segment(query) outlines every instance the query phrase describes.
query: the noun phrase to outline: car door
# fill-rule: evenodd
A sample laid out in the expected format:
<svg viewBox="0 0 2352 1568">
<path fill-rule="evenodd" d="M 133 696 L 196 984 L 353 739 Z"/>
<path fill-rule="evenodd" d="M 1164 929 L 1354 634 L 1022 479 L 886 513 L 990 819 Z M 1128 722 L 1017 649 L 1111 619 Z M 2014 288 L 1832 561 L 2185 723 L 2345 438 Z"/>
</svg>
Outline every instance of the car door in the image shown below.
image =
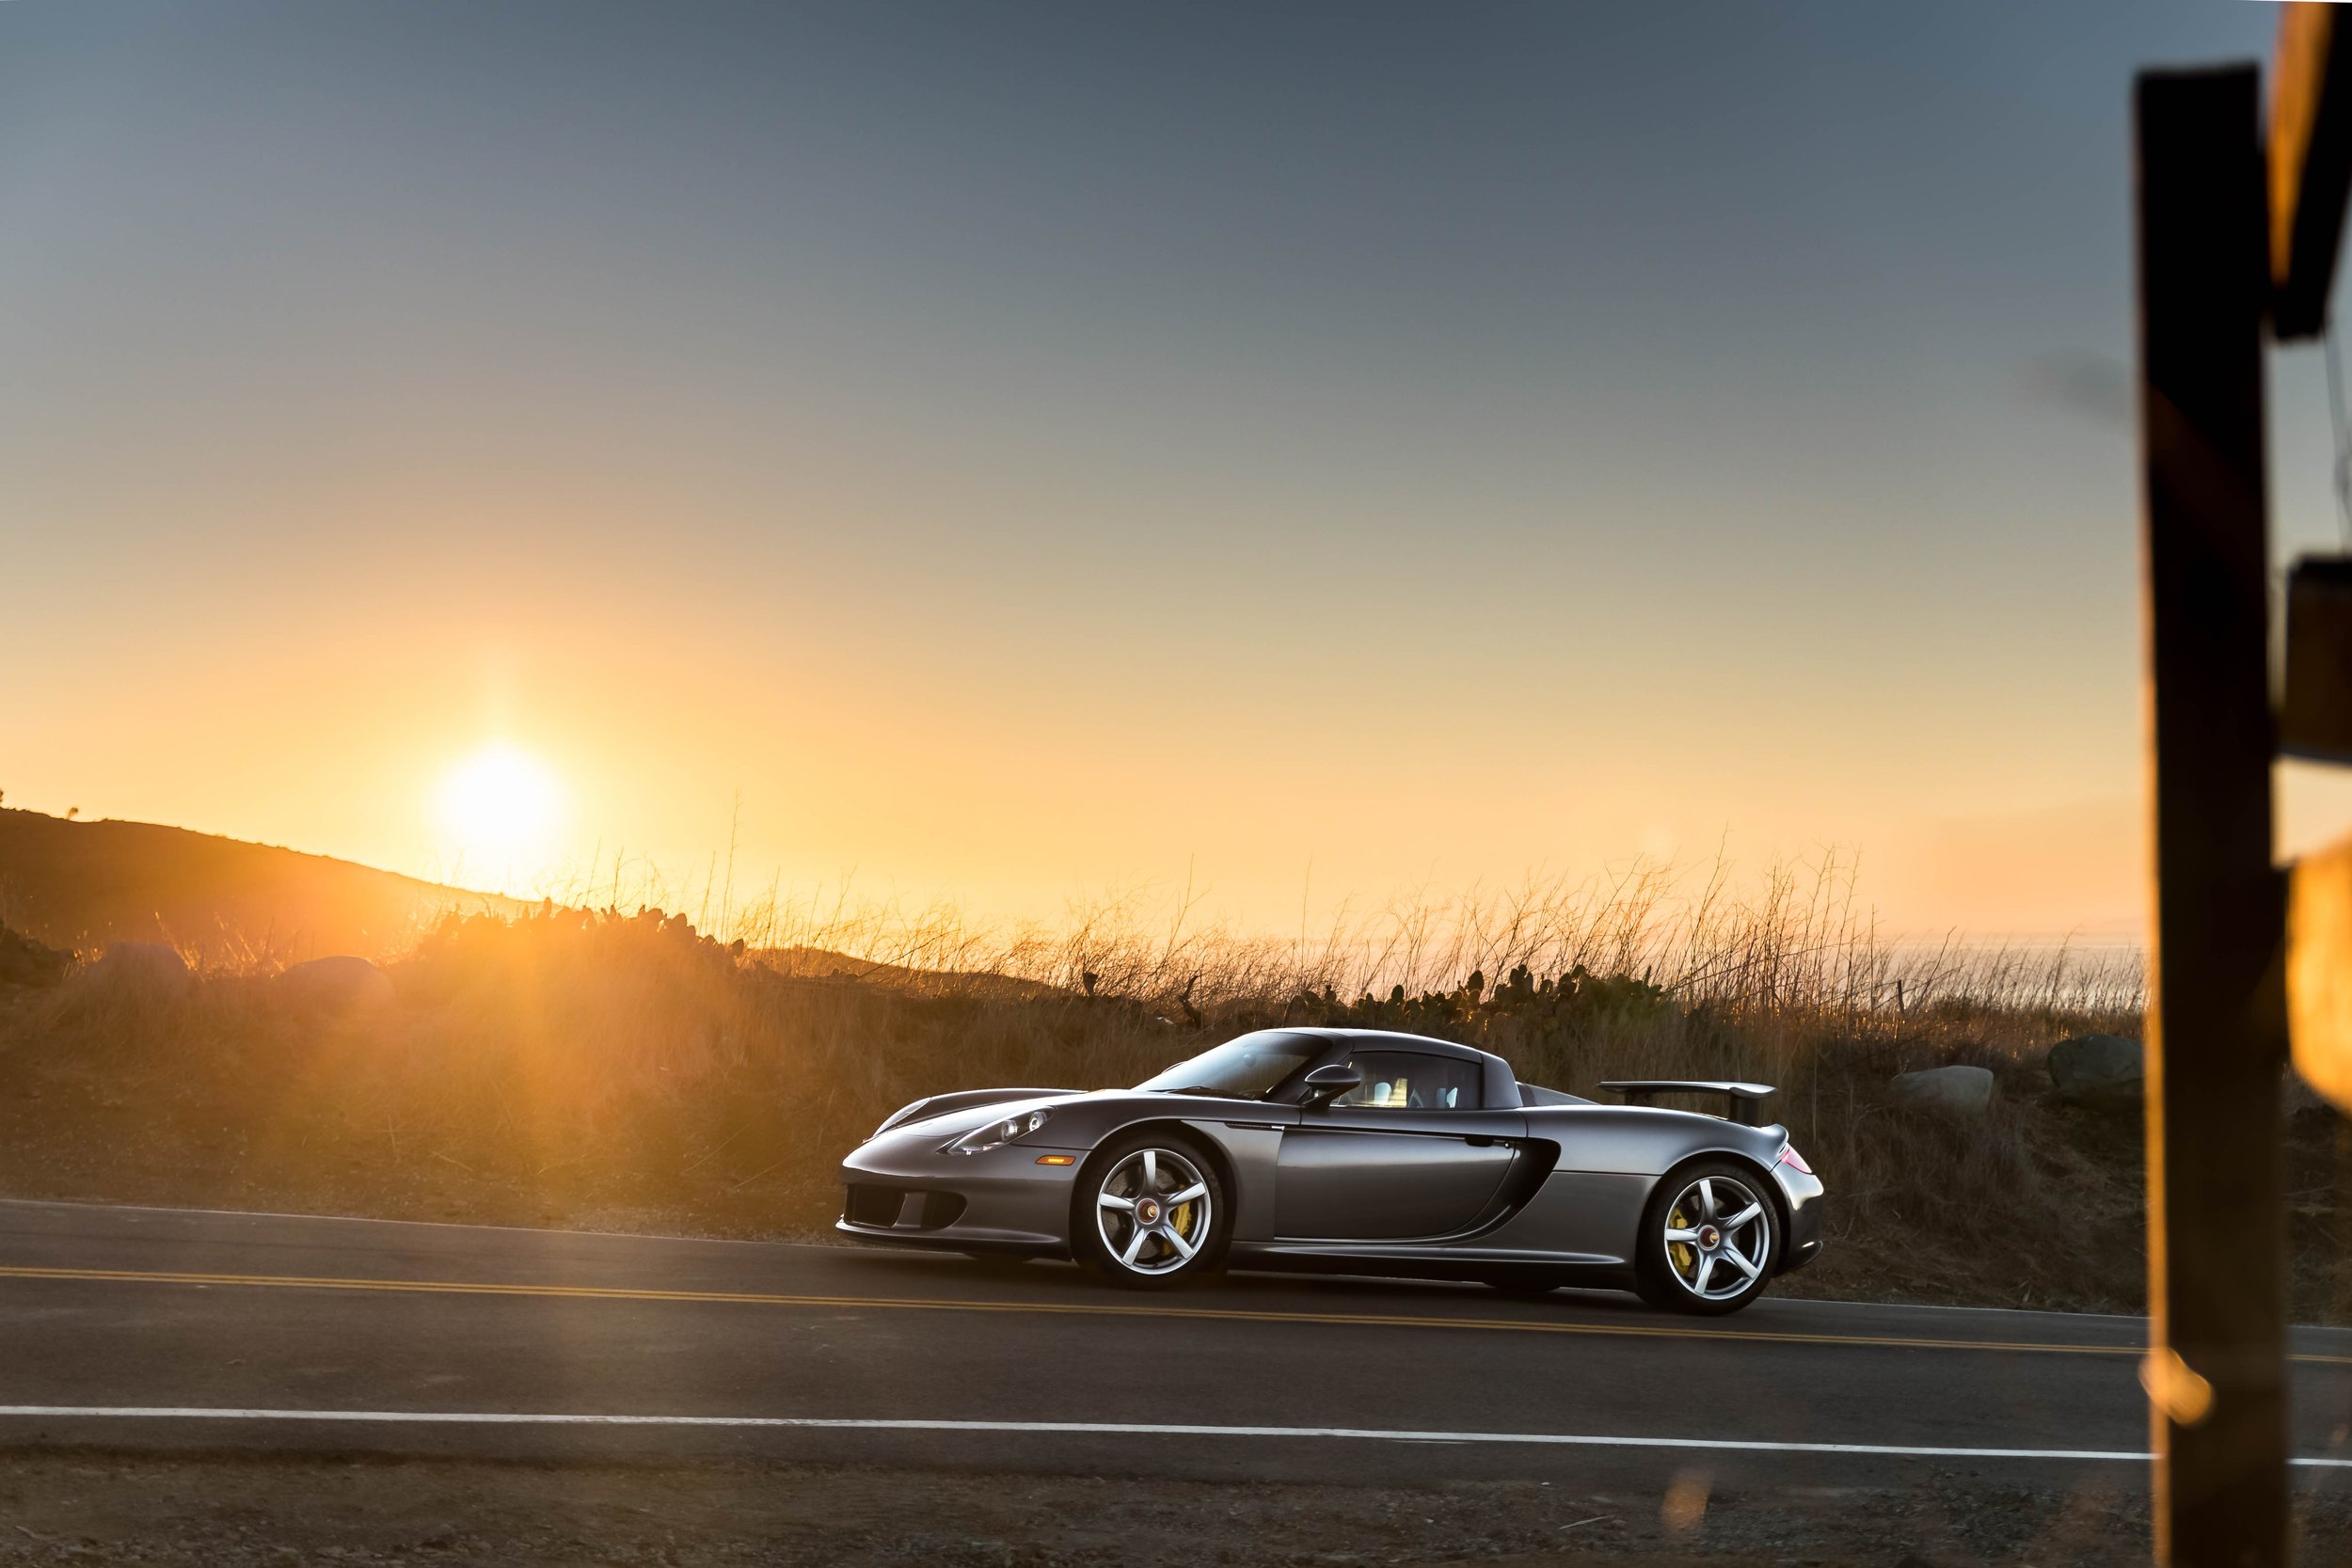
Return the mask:
<svg viewBox="0 0 2352 1568">
<path fill-rule="evenodd" d="M 1277 1174 L 1276 1231 L 1281 1239 L 1393 1241 L 1445 1236 L 1468 1228 L 1484 1212 L 1511 1167 L 1526 1118 L 1516 1110 L 1487 1111 L 1479 1101 L 1483 1074 L 1478 1062 L 1385 1049 L 1353 1053 L 1346 1060 L 1363 1074 L 1363 1087 L 1330 1105 L 1304 1109 L 1297 1123 L 1283 1130 Z"/>
</svg>

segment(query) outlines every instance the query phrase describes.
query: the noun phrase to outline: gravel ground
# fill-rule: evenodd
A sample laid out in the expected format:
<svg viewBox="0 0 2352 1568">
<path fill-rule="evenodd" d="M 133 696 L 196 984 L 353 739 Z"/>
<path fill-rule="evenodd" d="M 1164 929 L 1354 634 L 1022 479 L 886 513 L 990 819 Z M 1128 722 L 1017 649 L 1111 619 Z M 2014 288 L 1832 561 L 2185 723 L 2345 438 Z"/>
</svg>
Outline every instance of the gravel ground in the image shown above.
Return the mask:
<svg viewBox="0 0 2352 1568">
<path fill-rule="evenodd" d="M 660 1564 L 686 1568 L 766 1564 L 1041 1568 L 1109 1563 L 1171 1568 L 1198 1565 L 1490 1564 L 1661 1565 L 1730 1562 L 1919 1568 L 1975 1563 L 2082 1565 L 2143 1564 L 2150 1555 L 2144 1493 L 2110 1481 L 2069 1490 L 1987 1484 L 1982 1478 L 1928 1471 L 1907 1488 L 1719 1493 L 1690 1470 L 1660 1495 L 1589 1494 L 1542 1483 L 1459 1483 L 1412 1490 L 988 1476 L 732 1462 L 687 1465 L 491 1464 L 420 1459 L 135 1455 L 85 1450 L 0 1454 L 0 1565 L 110 1561 L 232 1568 L 262 1564 Z M 2303 1560 L 2342 1560 L 2352 1543 L 2352 1501 L 2304 1498 Z"/>
</svg>

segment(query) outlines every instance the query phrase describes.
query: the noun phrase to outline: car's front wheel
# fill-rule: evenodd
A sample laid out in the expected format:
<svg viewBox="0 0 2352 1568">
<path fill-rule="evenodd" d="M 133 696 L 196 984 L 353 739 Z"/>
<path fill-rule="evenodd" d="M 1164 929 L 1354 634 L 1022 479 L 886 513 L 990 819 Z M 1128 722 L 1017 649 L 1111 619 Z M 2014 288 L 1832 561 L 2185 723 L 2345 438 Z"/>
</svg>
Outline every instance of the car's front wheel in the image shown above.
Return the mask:
<svg viewBox="0 0 2352 1568">
<path fill-rule="evenodd" d="M 1659 1186 L 1645 1212 L 1637 1266 L 1640 1293 L 1654 1306 L 1697 1314 L 1721 1315 L 1740 1309 L 1763 1292 L 1781 1259 L 1781 1222 L 1758 1175 L 1729 1160 L 1709 1160 L 1672 1172 Z"/>
<path fill-rule="evenodd" d="M 1226 1197 L 1213 1164 L 1187 1140 L 1148 1130 L 1110 1141 L 1089 1161 L 1079 1187 L 1073 1218 L 1073 1249 L 1082 1263 L 1117 1284 L 1141 1288 L 1165 1287 L 1212 1271 L 1222 1256 L 1228 1221 Z"/>
</svg>

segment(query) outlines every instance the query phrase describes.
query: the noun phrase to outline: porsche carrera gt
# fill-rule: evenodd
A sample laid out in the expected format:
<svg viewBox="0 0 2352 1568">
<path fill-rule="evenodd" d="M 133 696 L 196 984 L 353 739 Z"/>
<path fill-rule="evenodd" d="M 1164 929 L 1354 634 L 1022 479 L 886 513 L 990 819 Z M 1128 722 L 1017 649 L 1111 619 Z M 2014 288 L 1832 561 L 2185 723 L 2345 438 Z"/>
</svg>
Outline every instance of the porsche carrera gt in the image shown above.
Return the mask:
<svg viewBox="0 0 2352 1568">
<path fill-rule="evenodd" d="M 1518 1290 L 1573 1286 L 1631 1289 L 1658 1307 L 1706 1315 L 1737 1311 L 1820 1249 L 1822 1185 L 1780 1126 L 1761 1124 L 1770 1086 L 1731 1081 L 1642 1080 L 1602 1084 L 1624 1102 L 1608 1104 L 1518 1081 L 1502 1057 L 1454 1042 L 1378 1030 L 1287 1028 L 1247 1033 L 1125 1090 L 1009 1088 L 932 1095 L 898 1110 L 840 1167 L 846 1197 L 838 1230 L 862 1241 L 996 1257 L 1068 1257 L 1122 1286 L 1165 1287 L 1226 1267 L 1469 1279 Z M 1660 1097 L 1695 1097 L 1719 1106 L 1724 1116 L 1659 1106 Z"/>
</svg>

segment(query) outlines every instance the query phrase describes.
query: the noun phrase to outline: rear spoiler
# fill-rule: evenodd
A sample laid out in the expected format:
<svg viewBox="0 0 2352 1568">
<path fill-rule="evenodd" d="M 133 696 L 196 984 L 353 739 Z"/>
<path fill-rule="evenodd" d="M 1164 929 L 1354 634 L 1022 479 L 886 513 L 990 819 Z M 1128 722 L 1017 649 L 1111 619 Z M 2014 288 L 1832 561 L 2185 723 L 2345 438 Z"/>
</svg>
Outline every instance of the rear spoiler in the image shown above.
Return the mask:
<svg viewBox="0 0 2352 1568">
<path fill-rule="evenodd" d="M 1602 1082 L 1598 1087 L 1619 1093 L 1628 1105 L 1652 1105 L 1660 1094 L 1720 1095 L 1724 1097 L 1729 1119 L 1746 1127 L 1762 1126 L 1762 1101 L 1777 1091 L 1772 1086 L 1734 1081 L 1645 1080 Z"/>
</svg>

